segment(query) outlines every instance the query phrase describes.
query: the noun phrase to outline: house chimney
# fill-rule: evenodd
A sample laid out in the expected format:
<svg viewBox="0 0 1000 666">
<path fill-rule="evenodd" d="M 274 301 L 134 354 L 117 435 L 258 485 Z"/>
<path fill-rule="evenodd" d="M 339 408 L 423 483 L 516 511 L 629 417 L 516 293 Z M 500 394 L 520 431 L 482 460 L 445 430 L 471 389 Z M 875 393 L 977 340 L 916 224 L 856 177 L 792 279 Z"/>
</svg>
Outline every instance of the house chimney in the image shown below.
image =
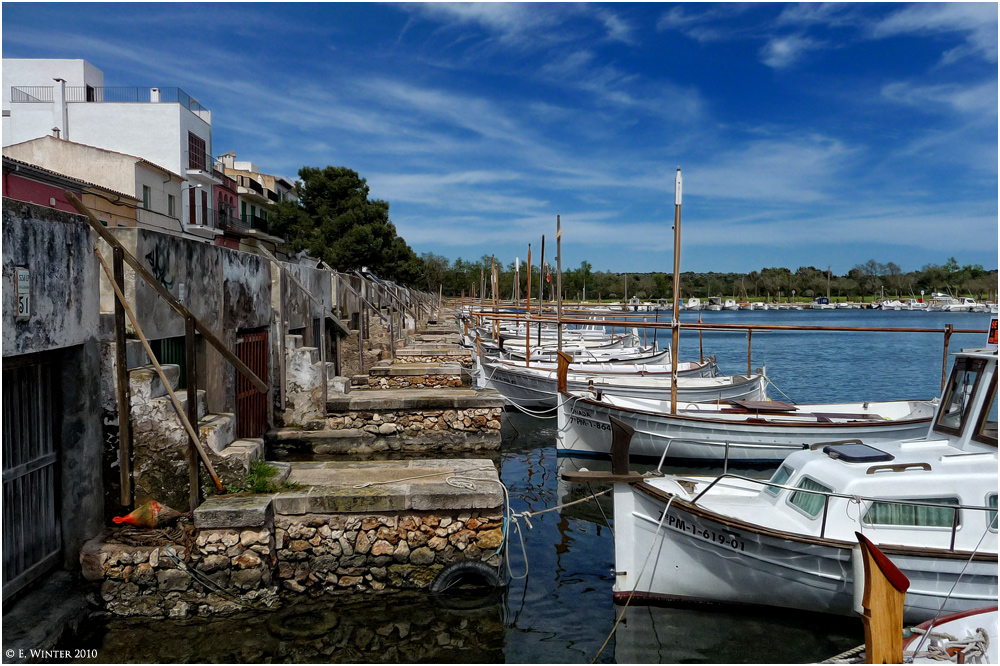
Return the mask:
<svg viewBox="0 0 1000 666">
<path fill-rule="evenodd" d="M 55 125 L 54 130 L 55 137 L 61 137 L 67 140 L 70 139 L 68 128 L 68 111 L 66 101 L 66 81 L 60 77 L 53 80 L 58 84 L 54 88 L 54 104 L 53 113 Z"/>
<path fill-rule="evenodd" d="M 160 103 L 160 88 L 150 88 L 150 101 L 154 103 Z"/>
</svg>

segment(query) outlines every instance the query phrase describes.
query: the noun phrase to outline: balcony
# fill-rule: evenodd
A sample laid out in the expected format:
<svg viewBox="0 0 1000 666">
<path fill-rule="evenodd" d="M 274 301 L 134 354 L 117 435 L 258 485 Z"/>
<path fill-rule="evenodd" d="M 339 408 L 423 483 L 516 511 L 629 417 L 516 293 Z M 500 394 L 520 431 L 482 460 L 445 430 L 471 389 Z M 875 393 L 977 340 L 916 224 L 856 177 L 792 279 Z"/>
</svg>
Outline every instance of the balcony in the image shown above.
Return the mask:
<svg viewBox="0 0 1000 666">
<path fill-rule="evenodd" d="M 245 214 L 240 218 L 243 225 L 251 229 L 263 232 L 264 234 L 269 233 L 268 228 L 268 222 L 266 219 L 256 215 Z"/>
<path fill-rule="evenodd" d="M 11 103 L 52 103 L 54 100 L 53 86 L 18 86 L 16 87 L 11 87 Z"/>
<path fill-rule="evenodd" d="M 178 87 L 104 87 L 82 86 L 66 86 L 66 101 L 77 103 L 95 102 L 114 103 L 176 103 L 186 108 L 206 122 L 211 123 L 211 112 L 192 97 Z"/>
</svg>

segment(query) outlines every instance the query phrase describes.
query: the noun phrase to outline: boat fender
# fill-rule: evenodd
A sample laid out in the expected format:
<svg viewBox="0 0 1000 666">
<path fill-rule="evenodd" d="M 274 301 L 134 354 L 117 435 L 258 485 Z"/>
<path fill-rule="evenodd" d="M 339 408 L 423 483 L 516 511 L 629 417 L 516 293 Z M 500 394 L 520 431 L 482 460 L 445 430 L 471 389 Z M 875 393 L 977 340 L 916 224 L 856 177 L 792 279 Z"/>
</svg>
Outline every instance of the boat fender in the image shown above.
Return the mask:
<svg viewBox="0 0 1000 666">
<path fill-rule="evenodd" d="M 437 575 L 432 582 L 429 589 L 432 594 L 441 594 L 457 585 L 474 584 L 491 590 L 505 586 L 496 569 L 482 561 L 467 561 L 454 562 L 444 567 Z"/>
</svg>

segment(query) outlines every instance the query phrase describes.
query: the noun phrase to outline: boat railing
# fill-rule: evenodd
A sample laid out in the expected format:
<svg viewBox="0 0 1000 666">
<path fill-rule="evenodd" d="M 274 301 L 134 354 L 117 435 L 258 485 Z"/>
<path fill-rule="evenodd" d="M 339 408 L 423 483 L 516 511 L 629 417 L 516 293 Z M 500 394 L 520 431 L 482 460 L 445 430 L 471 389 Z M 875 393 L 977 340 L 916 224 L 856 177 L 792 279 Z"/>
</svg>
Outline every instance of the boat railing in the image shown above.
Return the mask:
<svg viewBox="0 0 1000 666">
<path fill-rule="evenodd" d="M 825 538 L 830 498 L 847 499 L 860 505 L 865 502 L 874 502 L 915 507 L 948 508 L 953 510 L 949 550 L 954 553 L 960 511 L 982 511 L 994 514 L 988 529 L 997 529 L 997 507 L 957 504 L 953 505 L 915 500 L 904 500 L 888 498 L 864 496 L 801 488 L 772 482 L 768 480 L 752 478 L 736 474 L 723 473 L 710 482 L 708 486 L 696 495 L 690 502 L 693 506 L 723 479 L 735 479 L 760 485 L 766 487 L 788 490 L 793 492 L 824 496 L 823 510 L 820 528 L 819 538 Z M 859 513 L 858 521 L 863 521 L 863 515 Z M 874 473 L 870 468 L 867 473 Z"/>
</svg>

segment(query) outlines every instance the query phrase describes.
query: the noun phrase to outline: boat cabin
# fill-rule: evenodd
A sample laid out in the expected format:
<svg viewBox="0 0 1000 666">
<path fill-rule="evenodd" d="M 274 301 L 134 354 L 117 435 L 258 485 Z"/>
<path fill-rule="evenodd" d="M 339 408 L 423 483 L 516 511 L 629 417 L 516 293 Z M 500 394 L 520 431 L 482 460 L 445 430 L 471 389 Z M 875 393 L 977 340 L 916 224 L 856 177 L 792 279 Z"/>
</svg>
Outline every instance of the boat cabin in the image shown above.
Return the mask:
<svg viewBox="0 0 1000 666">
<path fill-rule="evenodd" d="M 995 544 L 997 528 L 997 349 L 962 350 L 957 356 L 934 419 L 925 437 L 867 446 L 856 441 L 825 443 L 790 455 L 759 493 L 775 510 L 775 518 L 806 533 L 840 539 L 850 539 L 860 513 L 862 526 L 878 528 L 884 539 L 887 531 L 921 532 L 927 547 L 973 549 L 987 530 Z"/>
</svg>

